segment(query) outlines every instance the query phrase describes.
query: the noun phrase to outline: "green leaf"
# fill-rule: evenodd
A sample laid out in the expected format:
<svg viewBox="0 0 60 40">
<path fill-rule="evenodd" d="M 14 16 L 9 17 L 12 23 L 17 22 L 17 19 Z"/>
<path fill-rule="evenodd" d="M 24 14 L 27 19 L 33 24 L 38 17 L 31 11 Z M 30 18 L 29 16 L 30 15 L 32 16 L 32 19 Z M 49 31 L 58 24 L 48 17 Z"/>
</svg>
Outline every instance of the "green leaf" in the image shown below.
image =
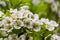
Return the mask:
<svg viewBox="0 0 60 40">
<path fill-rule="evenodd" d="M 7 16 L 10 16 L 12 14 L 8 11 L 7 10 L 5 15 Z"/>
<path fill-rule="evenodd" d="M 17 29 L 13 29 L 12 32 L 16 34 L 19 34 L 21 30 Z"/>
</svg>

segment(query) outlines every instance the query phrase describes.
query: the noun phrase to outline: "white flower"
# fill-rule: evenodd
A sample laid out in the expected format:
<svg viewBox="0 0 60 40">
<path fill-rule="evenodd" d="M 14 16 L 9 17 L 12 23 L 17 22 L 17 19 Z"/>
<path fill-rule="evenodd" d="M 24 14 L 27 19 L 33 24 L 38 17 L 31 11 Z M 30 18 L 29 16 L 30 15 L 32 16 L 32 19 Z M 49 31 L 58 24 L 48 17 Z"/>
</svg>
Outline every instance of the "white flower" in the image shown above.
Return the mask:
<svg viewBox="0 0 60 40">
<path fill-rule="evenodd" d="M 0 11 L 0 17 L 4 14 L 2 13 L 4 12 Z"/>
<path fill-rule="evenodd" d="M 54 30 L 56 26 L 57 28 L 58 26 L 58 25 L 55 21 L 51 21 L 47 24 L 46 25 L 46 29 L 48 29 L 50 31 Z"/>
<path fill-rule="evenodd" d="M 50 31 L 54 30 L 56 26 L 57 28 L 58 26 L 58 24 L 54 21 L 49 21 L 48 19 L 42 18 L 41 17 L 40 24 L 40 25 L 44 25 L 45 24 L 46 25 L 46 29 L 48 29 Z"/>
<path fill-rule="evenodd" d="M 44 18 L 41 18 L 40 23 L 40 25 L 47 24 L 49 23 L 49 20 Z"/>
<path fill-rule="evenodd" d="M 50 21 L 50 23 L 49 23 L 51 26 L 58 27 L 58 24 L 54 21 Z"/>
<path fill-rule="evenodd" d="M 60 40 L 60 36 L 56 35 L 57 34 L 53 34 L 51 38 L 51 40 Z"/>
<path fill-rule="evenodd" d="M 58 9 L 58 5 L 55 3 L 54 2 L 51 6 L 52 11 L 57 11 Z"/>
<path fill-rule="evenodd" d="M 12 32 L 13 28 L 13 26 L 9 25 L 3 28 L 8 32 Z"/>
<path fill-rule="evenodd" d="M 38 4 L 40 0 L 32 0 L 32 2 L 35 6 L 36 5 Z"/>
<path fill-rule="evenodd" d="M 40 27 L 39 21 L 31 21 L 33 22 L 32 25 L 34 31 L 36 32 L 40 31 L 41 28 Z"/>
<path fill-rule="evenodd" d="M 39 19 L 38 14 L 30 14 L 27 16 L 33 20 L 38 20 Z"/>
<path fill-rule="evenodd" d="M 21 13 L 21 18 L 27 18 L 28 16 L 28 14 L 24 12 L 25 13 Z"/>
<path fill-rule="evenodd" d="M 19 29 L 23 26 L 24 26 L 23 22 L 21 20 L 18 20 L 14 21 L 12 25 L 15 27 L 13 28 Z"/>
<path fill-rule="evenodd" d="M 5 26 L 11 25 L 12 23 L 12 18 L 10 17 L 6 17 L 2 20 L 2 24 Z"/>
<path fill-rule="evenodd" d="M 23 20 L 24 22 L 24 27 L 31 28 L 32 28 L 32 20 L 28 18 Z"/>
<path fill-rule="evenodd" d="M 10 17 L 4 17 L 6 18 L 2 20 L 2 25 L 3 23 L 4 28 L 7 32 L 11 32 L 13 28 L 12 24 L 13 22 L 12 18 Z"/>
<path fill-rule="evenodd" d="M 3 7 L 6 7 L 6 3 L 2 1 L 0 3 Z"/>
<path fill-rule="evenodd" d="M 55 29 L 55 27 L 48 25 L 46 25 L 46 30 L 47 28 L 50 32 L 51 31 Z"/>
</svg>

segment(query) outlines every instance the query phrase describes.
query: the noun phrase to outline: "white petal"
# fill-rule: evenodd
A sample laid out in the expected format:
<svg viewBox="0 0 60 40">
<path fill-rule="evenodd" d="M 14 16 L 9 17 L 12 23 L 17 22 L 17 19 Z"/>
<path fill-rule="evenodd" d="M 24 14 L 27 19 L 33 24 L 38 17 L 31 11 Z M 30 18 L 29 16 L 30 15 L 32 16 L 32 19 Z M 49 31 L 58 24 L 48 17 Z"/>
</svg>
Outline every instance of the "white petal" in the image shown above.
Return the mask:
<svg viewBox="0 0 60 40">
<path fill-rule="evenodd" d="M 55 29 L 54 27 L 47 28 L 49 29 L 47 30 L 51 31 Z"/>
<path fill-rule="evenodd" d="M 34 14 L 35 21 L 36 20 L 40 19 L 39 18 L 38 14 Z"/>
<path fill-rule="evenodd" d="M 36 32 L 40 31 L 41 28 L 38 28 L 38 27 L 33 30 Z"/>
</svg>

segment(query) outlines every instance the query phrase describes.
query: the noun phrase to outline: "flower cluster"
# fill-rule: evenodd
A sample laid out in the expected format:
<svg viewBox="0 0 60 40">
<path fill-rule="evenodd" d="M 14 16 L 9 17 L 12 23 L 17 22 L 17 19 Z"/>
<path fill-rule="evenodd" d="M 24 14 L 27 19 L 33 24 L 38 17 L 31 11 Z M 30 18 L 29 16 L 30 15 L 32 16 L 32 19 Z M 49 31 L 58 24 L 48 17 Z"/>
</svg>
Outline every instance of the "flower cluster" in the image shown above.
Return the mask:
<svg viewBox="0 0 60 40">
<path fill-rule="evenodd" d="M 2 16 L 3 13 L 2 12 L 0 12 L 0 15 L 2 19 L 1 19 L 1 21 L 0 21 L 0 31 L 3 36 L 10 36 L 8 38 L 10 38 L 10 39 L 7 39 L 7 38 L 5 40 L 13 40 L 13 39 L 11 39 L 11 37 L 13 37 L 12 35 L 9 35 L 10 32 L 12 32 L 13 29 L 21 29 L 21 28 L 26 28 L 32 31 L 38 32 L 43 29 L 41 29 L 41 26 L 43 26 L 44 25 L 46 30 L 47 29 L 48 31 L 52 31 L 55 30 L 56 27 L 58 27 L 58 24 L 55 21 L 52 20 L 51 21 L 49 19 L 41 18 L 40 20 L 38 14 L 34 14 L 28 10 L 28 6 L 22 6 L 20 9 L 20 10 L 15 9 L 13 10 L 13 9 L 8 10 L 10 12 L 10 16 L 6 16 L 6 15 Z M 17 38 L 16 40 L 18 40 Z M 23 40 L 23 38 L 22 39 Z M 15 40 L 15 39 L 14 39 Z"/>
<path fill-rule="evenodd" d="M 42 18 L 41 17 L 40 24 L 43 25 L 45 24 L 46 25 L 46 29 L 50 30 L 48 31 L 53 31 L 57 26 L 58 28 L 58 24 L 54 21 L 53 20 L 49 21 L 48 19 Z"/>
</svg>

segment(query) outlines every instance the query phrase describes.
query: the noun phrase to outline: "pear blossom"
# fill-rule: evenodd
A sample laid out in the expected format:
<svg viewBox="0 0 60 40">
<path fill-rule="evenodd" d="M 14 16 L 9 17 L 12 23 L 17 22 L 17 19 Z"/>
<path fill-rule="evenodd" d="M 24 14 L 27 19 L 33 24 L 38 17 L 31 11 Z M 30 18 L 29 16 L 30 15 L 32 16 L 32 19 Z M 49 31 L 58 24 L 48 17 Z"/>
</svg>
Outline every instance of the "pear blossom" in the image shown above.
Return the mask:
<svg viewBox="0 0 60 40">
<path fill-rule="evenodd" d="M 49 19 L 41 18 L 40 23 L 40 25 L 44 25 L 45 24 L 46 25 L 46 29 L 48 29 L 50 31 L 54 30 L 56 26 L 57 28 L 58 26 L 58 24 L 54 21 L 50 20 L 52 21 L 47 20 Z"/>
<path fill-rule="evenodd" d="M 51 38 L 51 40 L 60 40 L 60 36 L 56 35 L 57 34 L 53 34 Z"/>
<path fill-rule="evenodd" d="M 6 18 L 2 20 L 2 24 L 5 26 L 11 25 L 13 20 L 12 19 L 11 17 L 4 17 Z"/>
<path fill-rule="evenodd" d="M 39 3 L 39 0 L 32 0 L 32 2 L 35 6 L 36 5 Z"/>
<path fill-rule="evenodd" d="M 12 25 L 13 25 L 14 28 L 19 29 L 24 25 L 22 21 L 21 20 L 17 20 L 15 21 L 14 21 Z"/>
<path fill-rule="evenodd" d="M 58 9 L 58 5 L 55 3 L 54 2 L 51 6 L 52 11 L 57 11 Z"/>
<path fill-rule="evenodd" d="M 55 27 L 48 25 L 46 25 L 46 30 L 47 28 L 50 32 L 51 31 L 55 29 Z"/>
<path fill-rule="evenodd" d="M 8 32 L 12 32 L 13 28 L 13 26 L 9 25 L 3 28 Z"/>
<path fill-rule="evenodd" d="M 54 30 L 56 26 L 57 28 L 58 26 L 58 24 L 54 21 L 50 21 L 46 26 L 46 28 L 50 31 Z"/>
<path fill-rule="evenodd" d="M 31 14 L 30 13 L 29 18 L 31 18 L 33 20 L 38 20 L 39 19 L 38 14 L 33 14 L 35 15 Z"/>
<path fill-rule="evenodd" d="M 40 31 L 41 28 L 40 27 L 39 21 L 33 21 L 32 26 L 34 31 L 36 32 Z"/>
<path fill-rule="evenodd" d="M 29 18 L 23 20 L 24 22 L 24 27 L 26 27 L 30 29 L 31 27 L 32 29 L 32 20 Z"/>
<path fill-rule="evenodd" d="M 50 21 L 50 25 L 56 27 L 58 27 L 58 24 L 54 21 Z"/>
<path fill-rule="evenodd" d="M 2 1 L 0 3 L 3 7 L 6 7 L 6 3 Z"/>
<path fill-rule="evenodd" d="M 41 18 L 40 23 L 40 25 L 47 24 L 49 23 L 49 20 L 44 18 Z"/>
</svg>

